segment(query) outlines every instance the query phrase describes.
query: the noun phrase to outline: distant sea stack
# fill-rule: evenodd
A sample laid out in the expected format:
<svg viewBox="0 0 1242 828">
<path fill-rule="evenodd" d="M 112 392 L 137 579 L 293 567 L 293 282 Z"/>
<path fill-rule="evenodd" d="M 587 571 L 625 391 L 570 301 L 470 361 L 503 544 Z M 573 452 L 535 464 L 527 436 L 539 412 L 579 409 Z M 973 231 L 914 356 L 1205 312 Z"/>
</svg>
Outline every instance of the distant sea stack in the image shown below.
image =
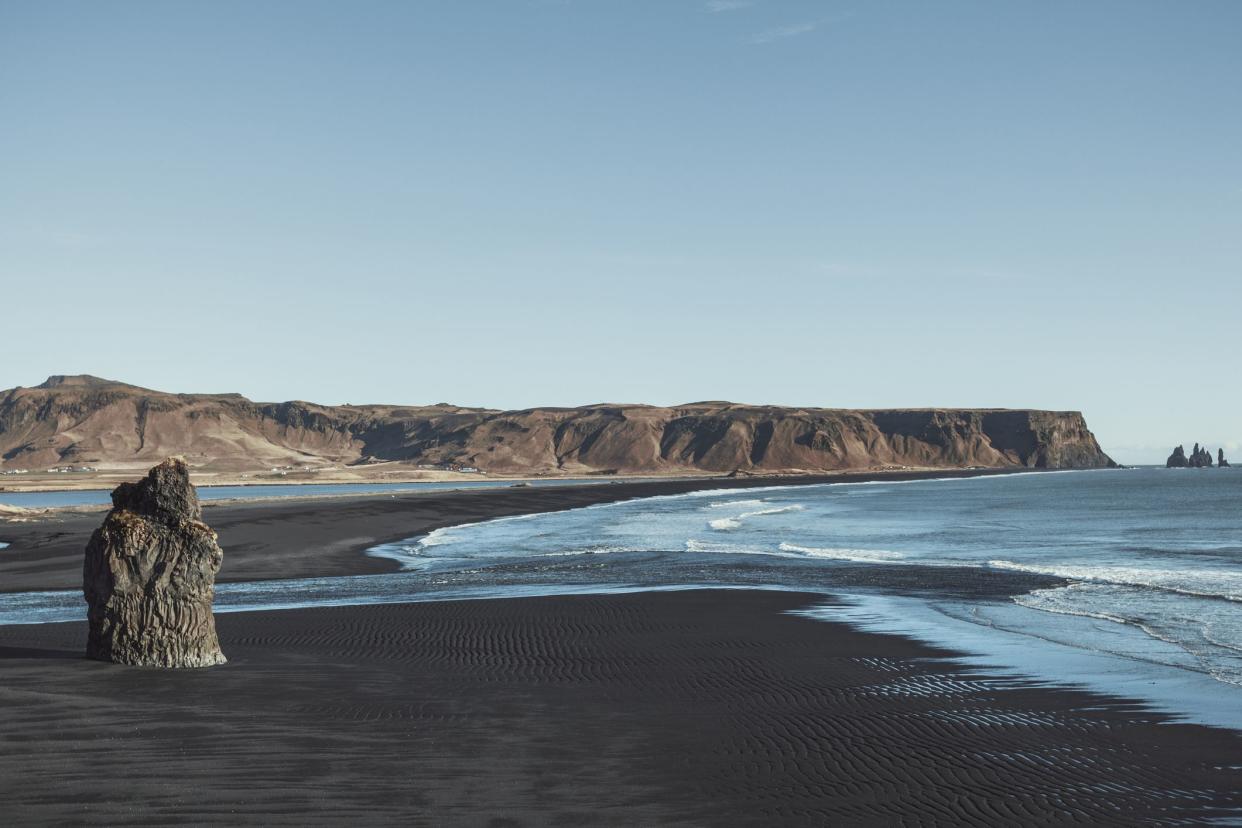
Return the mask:
<svg viewBox="0 0 1242 828">
<path fill-rule="evenodd" d="M 1212 456 L 1207 448 L 1195 443 L 1189 458 L 1185 453 L 1184 446 L 1178 445 L 1166 461 L 1166 468 L 1205 468 L 1213 466 Z M 1224 460 L 1223 449 L 1219 450 L 1220 465 L 1227 467 L 1229 464 Z"/>
<path fill-rule="evenodd" d="M 1102 468 L 1116 465 L 1100 448 L 1080 412 L 994 409 L 828 409 L 747 405 L 709 401 L 666 407 L 631 404 L 610 404 L 508 411 L 451 406 L 324 406 L 305 402 L 257 403 L 235 394 L 168 394 L 88 376 L 53 377 L 40 386 L 0 392 L 0 468 L 37 470 L 58 467 L 146 468 L 166 456 L 183 454 L 196 470 L 227 473 L 289 468 L 360 466 L 381 462 L 436 469 L 471 469 L 486 473 L 517 475 L 803 473 L 901 466 L 1019 468 Z"/>
<path fill-rule="evenodd" d="M 89 658 L 129 665 L 174 668 L 219 665 L 226 660 L 219 646 L 212 611 L 214 580 L 224 557 L 213 531 L 202 522 L 201 508 L 184 460 L 172 457 L 155 467 L 139 483 L 123 483 L 112 492 L 113 508 L 88 542 L 84 566 L 84 594 L 88 604 L 89 634 L 87 652 Z"/>
<path fill-rule="evenodd" d="M 1218 467 L 1230 467 L 1229 463 L 1226 459 L 1223 453 L 1223 447 L 1218 450 Z"/>
</svg>

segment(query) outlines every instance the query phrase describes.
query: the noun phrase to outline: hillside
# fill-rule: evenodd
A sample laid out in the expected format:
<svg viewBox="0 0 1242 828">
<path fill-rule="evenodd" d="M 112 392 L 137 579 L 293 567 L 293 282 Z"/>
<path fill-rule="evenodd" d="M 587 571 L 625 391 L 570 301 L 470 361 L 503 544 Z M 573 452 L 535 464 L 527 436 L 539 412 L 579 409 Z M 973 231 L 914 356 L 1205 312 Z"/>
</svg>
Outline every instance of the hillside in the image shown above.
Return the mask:
<svg viewBox="0 0 1242 828">
<path fill-rule="evenodd" d="M 236 394 L 169 394 L 89 376 L 55 376 L 36 387 L 0 391 L 0 469 L 41 469 L 70 465 L 112 469 L 141 468 L 177 453 L 202 471 L 246 471 L 282 466 L 325 467 L 386 461 L 425 466 L 466 465 L 497 474 L 734 472 L 806 472 L 890 466 L 1088 468 L 1111 466 L 1079 412 L 990 409 L 857 410 L 790 408 L 703 402 L 670 407 L 610 405 L 504 411 L 448 406 L 323 406 L 305 402 L 257 403 Z"/>
</svg>

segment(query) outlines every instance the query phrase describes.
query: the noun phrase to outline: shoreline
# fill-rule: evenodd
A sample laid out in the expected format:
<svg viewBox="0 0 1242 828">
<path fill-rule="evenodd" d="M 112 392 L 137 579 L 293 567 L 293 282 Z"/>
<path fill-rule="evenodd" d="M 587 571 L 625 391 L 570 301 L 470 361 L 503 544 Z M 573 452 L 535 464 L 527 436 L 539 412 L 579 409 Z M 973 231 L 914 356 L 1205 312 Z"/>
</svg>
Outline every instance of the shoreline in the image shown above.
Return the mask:
<svg viewBox="0 0 1242 828">
<path fill-rule="evenodd" d="M 692 585 L 676 588 L 466 598 L 446 593 L 424 601 L 216 612 L 227 665 L 206 670 L 152 671 L 86 661 L 82 621 L 0 626 L 0 703 L 13 713 L 0 729 L 11 749 L 0 759 L 10 813 L 25 825 L 93 820 L 266 824 L 633 824 L 637 823 L 870 825 L 934 819 L 964 825 L 1207 823 L 1242 816 L 1242 731 L 1193 722 L 1154 708 L 1143 693 L 1051 683 L 1036 670 L 1014 671 L 894 622 L 866 623 L 875 613 L 843 591 Z M 230 502 L 210 507 L 205 515 L 226 548 L 221 583 L 334 574 L 383 574 L 397 565 L 360 552 L 460 523 L 705 490 L 986 476 L 998 471 L 934 472 L 785 479 L 691 479 Z M 100 520 L 96 512 L 0 526 L 0 543 L 21 527 L 27 540 L 0 553 L 0 592 L 22 583 L 77 583 L 84 539 Z"/>
<path fill-rule="evenodd" d="M 894 635 L 799 615 L 833 599 L 809 593 L 703 589 L 674 592 L 460 601 L 238 613 L 216 619 L 229 664 L 205 670 L 151 671 L 91 662 L 82 658 L 83 622 L 0 628 L 0 697 L 11 714 L 2 727 L 9 747 L 0 758 L 9 815 L 24 823 L 145 820 L 279 824 L 401 823 L 534 824 L 871 824 L 928 819 L 967 825 L 1204 823 L 1242 813 L 1242 734 L 1178 722 L 1125 699 L 1005 677 L 965 664 L 958 653 Z"/>
<path fill-rule="evenodd" d="M 648 475 L 576 475 L 554 476 L 546 475 L 510 476 L 483 474 L 418 474 L 379 478 L 313 477 L 290 479 L 286 477 L 218 477 L 191 473 L 191 481 L 197 489 L 268 487 L 351 486 L 390 486 L 432 484 L 441 485 L 491 483 L 499 485 L 538 481 L 570 485 L 592 480 L 628 482 L 651 479 L 692 479 L 697 476 L 685 474 L 655 473 Z M 145 474 L 146 469 L 136 469 L 131 471 L 108 472 L 71 481 L 65 485 L 42 485 L 51 481 L 60 482 L 51 476 L 35 484 L 27 485 L 0 483 L 0 494 L 42 494 L 102 491 L 109 492 L 122 482 L 139 478 Z M 703 475 L 702 479 L 713 479 L 722 475 Z"/>
<path fill-rule="evenodd" d="M 262 473 L 240 474 L 191 472 L 191 482 L 198 488 L 217 488 L 327 486 L 348 486 L 493 483 L 502 485 L 526 482 L 572 485 L 588 481 L 617 482 L 735 479 L 724 472 L 682 471 L 656 471 L 645 473 L 518 474 L 514 475 L 439 471 L 387 472 L 380 475 L 337 475 L 317 473 L 300 473 L 296 476 Z M 145 475 L 147 466 L 130 469 L 115 469 L 86 473 L 34 473 L 37 482 L 23 484 L 24 475 L 0 475 L 0 494 L 30 494 L 67 492 L 110 491 L 120 483 Z M 841 474 L 876 474 L 936 471 L 937 467 L 895 466 L 813 472 L 796 470 L 748 473 L 741 475 L 747 479 L 817 477 L 829 477 Z M 1039 471 L 1020 467 L 999 467 L 998 471 Z M 966 467 L 954 467 L 955 471 L 974 470 Z"/>
<path fill-rule="evenodd" d="M 708 490 L 973 477 L 1062 471 L 1024 469 L 944 469 L 782 477 L 686 478 L 580 485 L 487 488 L 441 491 L 345 495 L 322 498 L 276 498 L 219 502 L 206 508 L 205 520 L 218 534 L 225 556 L 218 583 L 389 573 L 401 570 L 397 562 L 364 554 L 370 547 L 398 542 L 451 526 L 525 514 L 556 511 L 632 499 Z M 80 588 L 83 549 L 101 519 L 99 510 L 45 512 L 33 518 L 0 523 L 0 541 L 11 544 L 0 557 L 0 593 Z"/>
<path fill-rule="evenodd" d="M 564 581 L 561 576 L 503 577 L 493 585 L 479 578 L 417 579 L 418 569 L 400 572 L 409 555 L 397 554 L 403 542 L 365 546 L 352 552 L 337 545 L 335 561 L 307 561 L 308 553 L 290 533 L 294 527 L 309 538 L 321 530 L 283 512 L 277 521 L 262 508 L 271 501 L 245 501 L 230 505 L 255 508 L 241 524 L 245 531 L 276 528 L 276 544 L 270 548 L 247 545 L 250 568 L 282 561 L 288 564 L 251 578 L 236 575 L 237 561 L 226 551 L 226 563 L 233 561 L 234 577 L 221 577 L 215 600 L 216 614 L 304 609 L 328 606 L 371 606 L 383 604 L 700 589 L 764 589 L 831 594 L 844 601 L 909 600 L 929 609 L 947 601 L 957 608 L 947 614 L 937 609 L 930 624 L 900 626 L 901 617 L 928 617 L 919 610 L 886 612 L 888 631 L 956 649 L 978 636 L 980 629 L 927 636 L 930 630 L 943 630 L 954 615 L 985 610 L 996 630 L 967 650 L 980 657 L 996 655 L 996 646 L 1024 624 L 1010 603 L 1015 596 L 1067 584 L 1057 576 L 970 567 L 928 569 L 890 565 L 878 568 L 867 562 L 839 564 L 815 579 L 764 580 L 736 571 L 734 579 L 699 578 L 688 568 L 680 578 L 603 583 Z M 1019 645 L 1030 659 L 1040 651 L 1039 664 L 1023 674 L 1067 681 L 1100 693 L 1132 696 L 1186 721 L 1242 729 L 1242 719 L 1228 713 L 1235 700 L 1224 696 L 1207 673 L 1177 666 L 1178 659 L 1153 650 L 1144 636 L 1122 648 L 1135 651 L 1108 671 L 1067 657 L 1067 651 L 1080 652 L 1067 625 L 1095 623 L 1072 614 L 1057 622 L 1060 627 L 1047 642 L 1027 637 Z M 536 491 L 496 489 L 421 493 L 424 506 L 449 503 L 459 512 L 451 520 L 420 510 L 420 519 L 430 520 L 419 536 L 438 526 L 437 520 L 450 527 L 593 505 L 576 500 L 584 496 L 615 500 L 616 487 L 576 486 L 540 488 L 537 503 L 516 509 L 508 499 L 514 495 L 535 495 Z M 0 626 L 66 622 L 84 617 L 75 571 L 52 573 L 62 581 L 57 590 L 44 591 L 46 584 L 13 591 L 25 579 L 47 580 L 47 562 L 10 561 L 0 554 L 0 576 L 21 573 L 0 592 L 16 599 L 1 612 Z M 342 514 L 332 505 L 346 498 L 334 496 L 308 502 L 326 513 L 331 530 L 340 533 Z M 648 485 L 674 482 L 695 492 L 712 492 L 721 486 L 704 486 L 704 480 L 642 481 Z M 788 482 L 746 480 L 748 492 L 792 488 Z M 345 571 L 326 575 L 314 571 L 294 573 L 299 564 L 322 570 L 328 563 Z M 1010 644 L 999 666 L 1023 671 L 1024 660 L 1012 661 Z M 641 500 L 683 496 L 666 491 L 633 495 Z M 881 482 L 868 475 L 833 483 Z M 885 625 L 862 621 L 862 629 L 885 631 Z M 1153 653 L 1135 656 L 1139 649 L 1152 649 Z M 903 477 L 926 480 L 926 473 Z M 374 494 L 352 499 L 375 501 Z M 386 506 L 392 495 L 376 501 Z M 743 484 L 725 480 L 731 489 Z M 1077 631 L 1090 637 L 1096 630 Z"/>
</svg>

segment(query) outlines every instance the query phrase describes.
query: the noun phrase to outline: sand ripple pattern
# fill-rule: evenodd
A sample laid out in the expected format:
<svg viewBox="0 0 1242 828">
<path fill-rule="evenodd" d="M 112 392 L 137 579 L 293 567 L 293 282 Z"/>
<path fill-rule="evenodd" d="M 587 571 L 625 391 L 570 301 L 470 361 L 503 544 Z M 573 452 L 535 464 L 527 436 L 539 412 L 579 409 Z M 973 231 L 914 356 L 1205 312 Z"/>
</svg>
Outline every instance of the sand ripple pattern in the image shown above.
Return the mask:
<svg viewBox="0 0 1242 828">
<path fill-rule="evenodd" d="M 220 616 L 218 629 L 232 662 L 208 671 L 152 673 L 78 661 L 82 624 L 7 627 L 1 654 L 0 778 L 5 779 L 5 815 L 14 822 L 477 825 L 1086 825 L 1203 824 L 1242 805 L 1241 736 L 1172 722 L 1126 703 L 984 675 L 923 644 L 798 617 L 791 612 L 821 599 L 787 592 L 705 591 L 348 607 Z"/>
</svg>

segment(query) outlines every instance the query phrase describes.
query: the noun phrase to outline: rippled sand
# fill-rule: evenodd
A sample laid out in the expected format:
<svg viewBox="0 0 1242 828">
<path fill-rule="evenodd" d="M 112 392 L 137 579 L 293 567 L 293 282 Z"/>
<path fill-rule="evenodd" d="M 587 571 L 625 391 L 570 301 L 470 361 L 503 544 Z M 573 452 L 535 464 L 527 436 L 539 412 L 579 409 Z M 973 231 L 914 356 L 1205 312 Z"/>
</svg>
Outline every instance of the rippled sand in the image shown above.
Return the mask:
<svg viewBox="0 0 1242 828">
<path fill-rule="evenodd" d="M 872 634 L 789 614 L 823 597 L 778 592 L 701 590 L 690 592 L 468 601 L 223 615 L 217 620 L 229 665 L 205 671 L 152 672 L 81 661 L 81 623 L 4 628 L 0 656 L 5 813 L 16 823 L 178 821 L 279 824 L 401 823 L 406 824 L 895 824 L 900 821 L 984 825 L 1040 824 L 1131 825 L 1168 820 L 1200 821 L 1242 804 L 1242 735 L 1168 721 L 1123 701 L 1002 679 L 964 667 L 939 651 L 898 636 Z"/>
</svg>

